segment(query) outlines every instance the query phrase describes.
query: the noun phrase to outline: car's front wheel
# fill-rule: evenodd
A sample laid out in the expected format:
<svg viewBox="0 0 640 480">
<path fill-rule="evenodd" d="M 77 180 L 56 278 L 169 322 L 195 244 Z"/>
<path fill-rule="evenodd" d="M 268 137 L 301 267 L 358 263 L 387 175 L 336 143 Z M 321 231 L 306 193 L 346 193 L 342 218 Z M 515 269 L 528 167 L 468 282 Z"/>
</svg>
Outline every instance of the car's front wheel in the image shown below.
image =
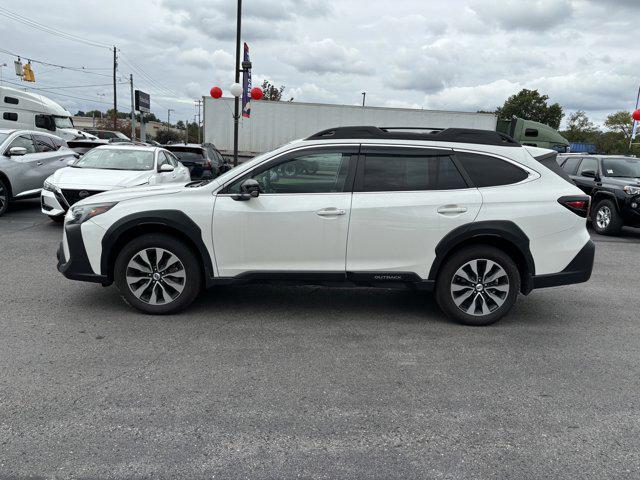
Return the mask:
<svg viewBox="0 0 640 480">
<path fill-rule="evenodd" d="M 508 313 L 515 303 L 520 287 L 520 276 L 517 266 L 511 257 L 499 249 L 490 246 L 478 245 L 465 248 L 453 254 L 443 265 L 436 281 L 436 299 L 442 310 L 450 317 L 465 325 L 482 326 L 494 323 Z"/>
<path fill-rule="evenodd" d="M 178 312 L 191 304 L 201 290 L 202 277 L 200 263 L 189 247 L 176 238 L 162 234 L 147 234 L 133 240 L 122 249 L 116 260 L 114 271 L 114 281 L 126 301 L 137 309 L 150 314 L 168 314 Z"/>
<path fill-rule="evenodd" d="M 592 224 L 595 231 L 600 234 L 605 235 L 615 235 L 619 234 L 623 226 L 623 222 L 622 219 L 618 213 L 614 202 L 608 199 L 604 199 L 599 201 L 593 211 L 592 218 Z"/>
</svg>

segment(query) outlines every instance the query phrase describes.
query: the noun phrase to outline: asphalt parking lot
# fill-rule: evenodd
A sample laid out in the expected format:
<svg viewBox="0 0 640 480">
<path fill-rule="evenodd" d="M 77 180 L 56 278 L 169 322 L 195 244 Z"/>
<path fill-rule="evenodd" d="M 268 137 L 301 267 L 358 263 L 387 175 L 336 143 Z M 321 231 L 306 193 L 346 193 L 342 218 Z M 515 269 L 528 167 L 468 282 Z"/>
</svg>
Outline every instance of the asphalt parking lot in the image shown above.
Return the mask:
<svg viewBox="0 0 640 480">
<path fill-rule="evenodd" d="M 596 267 L 590 283 L 540 291 L 520 299 L 511 315 L 490 328 L 462 327 L 445 319 L 430 296 L 407 291 L 252 286 L 219 288 L 201 296 L 187 313 L 157 318 L 136 313 L 121 301 L 116 289 L 65 280 L 55 269 L 55 255 L 62 229 L 40 215 L 37 201 L 24 201 L 0 219 L 0 478 L 32 479 L 45 478 L 121 479 L 160 478 L 435 478 L 573 479 L 636 478 L 640 476 L 640 325 L 638 286 L 640 231 L 627 230 L 619 239 L 597 237 Z"/>
</svg>

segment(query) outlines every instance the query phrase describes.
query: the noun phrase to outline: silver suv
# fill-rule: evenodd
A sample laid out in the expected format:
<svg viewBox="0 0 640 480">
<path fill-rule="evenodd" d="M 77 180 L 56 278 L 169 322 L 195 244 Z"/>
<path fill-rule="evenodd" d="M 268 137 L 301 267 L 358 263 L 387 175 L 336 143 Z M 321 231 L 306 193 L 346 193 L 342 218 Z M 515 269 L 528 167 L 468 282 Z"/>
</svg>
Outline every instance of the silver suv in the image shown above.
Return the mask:
<svg viewBox="0 0 640 480">
<path fill-rule="evenodd" d="M 0 216 L 6 212 L 10 201 L 18 199 L 37 197 L 40 193 L 45 179 L 59 169 L 67 165 L 68 160 L 74 160 L 77 154 L 68 148 L 66 142 L 59 137 L 45 133 L 23 130 L 0 130 Z"/>
</svg>

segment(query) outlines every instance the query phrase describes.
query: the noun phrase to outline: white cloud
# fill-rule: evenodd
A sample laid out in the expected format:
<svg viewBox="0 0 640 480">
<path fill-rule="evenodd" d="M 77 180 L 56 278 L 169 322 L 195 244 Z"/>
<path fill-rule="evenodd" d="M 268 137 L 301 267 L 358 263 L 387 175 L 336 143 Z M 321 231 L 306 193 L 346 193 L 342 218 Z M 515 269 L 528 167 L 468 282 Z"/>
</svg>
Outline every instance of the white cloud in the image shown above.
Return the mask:
<svg viewBox="0 0 640 480">
<path fill-rule="evenodd" d="M 372 65 L 366 62 L 362 54 L 355 47 L 348 47 L 338 44 L 334 39 L 326 38 L 319 41 L 306 42 L 303 45 L 290 48 L 287 53 L 285 61 L 301 72 L 309 72 L 321 74 L 328 73 L 351 74 L 364 74 L 372 72 Z"/>
</svg>

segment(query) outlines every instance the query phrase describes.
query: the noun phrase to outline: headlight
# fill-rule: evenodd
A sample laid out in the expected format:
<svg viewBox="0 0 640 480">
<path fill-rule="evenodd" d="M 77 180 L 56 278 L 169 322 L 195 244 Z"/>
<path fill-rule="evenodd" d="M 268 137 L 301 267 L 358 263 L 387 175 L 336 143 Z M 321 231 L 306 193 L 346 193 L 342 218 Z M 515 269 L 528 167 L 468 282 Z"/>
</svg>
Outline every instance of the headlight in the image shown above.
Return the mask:
<svg viewBox="0 0 640 480">
<path fill-rule="evenodd" d="M 43 189 L 47 191 L 53 192 L 57 191 L 55 189 L 55 187 L 52 183 L 47 180 L 45 180 L 43 185 Z"/>
<path fill-rule="evenodd" d="M 636 186 L 624 186 L 623 189 L 624 192 L 630 195 L 639 195 L 640 193 L 640 187 Z"/>
<path fill-rule="evenodd" d="M 68 212 L 66 218 L 66 224 L 81 224 L 94 217 L 102 214 L 108 211 L 115 206 L 117 202 L 112 203 L 92 204 L 77 206 L 73 206 Z"/>
</svg>

